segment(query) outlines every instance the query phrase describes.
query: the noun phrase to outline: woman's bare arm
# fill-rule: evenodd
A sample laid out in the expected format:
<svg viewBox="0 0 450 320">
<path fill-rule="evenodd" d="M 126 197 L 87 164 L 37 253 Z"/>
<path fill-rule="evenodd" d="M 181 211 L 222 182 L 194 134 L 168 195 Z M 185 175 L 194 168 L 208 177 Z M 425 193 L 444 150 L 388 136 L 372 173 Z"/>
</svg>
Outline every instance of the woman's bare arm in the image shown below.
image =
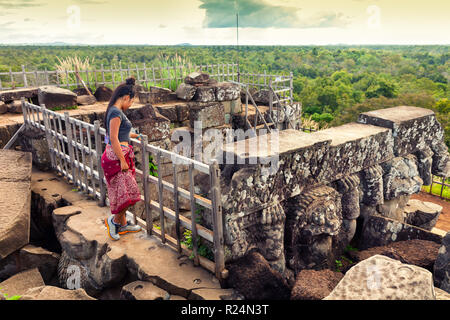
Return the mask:
<svg viewBox="0 0 450 320">
<path fill-rule="evenodd" d="M 119 129 L 121 121 L 120 118 L 116 117 L 112 119 L 111 118 L 109 126 L 110 130 L 110 139 L 113 150 L 116 155 L 119 159 L 121 163 L 126 161 L 125 160 L 125 159 L 121 149 L 120 142 L 118 138 Z"/>
</svg>

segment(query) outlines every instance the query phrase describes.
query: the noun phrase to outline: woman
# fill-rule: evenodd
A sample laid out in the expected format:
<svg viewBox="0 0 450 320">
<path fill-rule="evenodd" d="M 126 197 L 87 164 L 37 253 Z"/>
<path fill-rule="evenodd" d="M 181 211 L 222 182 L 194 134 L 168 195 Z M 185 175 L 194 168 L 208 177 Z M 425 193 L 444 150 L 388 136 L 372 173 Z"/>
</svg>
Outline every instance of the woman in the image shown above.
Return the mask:
<svg viewBox="0 0 450 320">
<path fill-rule="evenodd" d="M 139 134 L 131 133 L 132 125 L 124 113 L 133 104 L 135 97 L 135 79 L 133 77 L 126 79 L 126 82 L 118 86 L 113 93 L 106 111 L 104 121 L 107 134 L 108 143 L 102 157 L 102 166 L 107 183 L 108 194 L 110 201 L 111 216 L 105 220 L 109 237 L 113 240 L 120 240 L 120 235 L 130 232 L 137 232 L 141 230 L 139 226 L 131 224 L 126 218 L 126 212 L 128 208 L 141 200 L 140 196 L 140 192 L 135 179 L 135 175 L 134 154 L 132 145 L 130 145 L 130 138 L 138 138 Z"/>
</svg>

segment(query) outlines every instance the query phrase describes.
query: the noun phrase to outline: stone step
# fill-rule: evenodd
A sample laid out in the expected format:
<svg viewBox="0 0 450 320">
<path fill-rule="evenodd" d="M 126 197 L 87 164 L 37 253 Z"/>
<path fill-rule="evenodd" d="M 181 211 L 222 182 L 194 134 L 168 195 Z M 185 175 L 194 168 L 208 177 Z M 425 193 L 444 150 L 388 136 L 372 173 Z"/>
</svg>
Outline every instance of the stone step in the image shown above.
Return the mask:
<svg viewBox="0 0 450 320">
<path fill-rule="evenodd" d="M 59 268 L 60 274 L 60 281 L 74 272 L 68 269 L 70 260 L 71 264 L 78 265 L 82 272 L 81 285 L 89 293 L 88 287 L 96 287 L 101 289 L 112 287 L 118 283 L 129 273 L 141 281 L 146 281 L 166 291 L 172 296 L 180 296 L 187 299 L 196 299 L 219 300 L 223 296 L 231 296 L 232 290 L 228 289 L 222 289 L 219 282 L 213 274 L 202 267 L 194 266 L 193 261 L 184 255 L 180 255 L 171 247 L 167 244 L 162 244 L 159 238 L 149 235 L 144 231 L 122 235 L 120 240 L 114 241 L 109 238 L 104 221 L 110 214 L 109 207 L 98 207 L 96 202 L 81 193 L 72 190 L 70 185 L 51 173 L 34 171 L 32 177 L 33 191 L 39 193 L 43 198 L 47 198 L 51 195 L 57 195 L 71 205 L 58 208 L 53 211 L 53 222 L 56 234 L 65 255 L 70 258 L 60 262 Z"/>
</svg>

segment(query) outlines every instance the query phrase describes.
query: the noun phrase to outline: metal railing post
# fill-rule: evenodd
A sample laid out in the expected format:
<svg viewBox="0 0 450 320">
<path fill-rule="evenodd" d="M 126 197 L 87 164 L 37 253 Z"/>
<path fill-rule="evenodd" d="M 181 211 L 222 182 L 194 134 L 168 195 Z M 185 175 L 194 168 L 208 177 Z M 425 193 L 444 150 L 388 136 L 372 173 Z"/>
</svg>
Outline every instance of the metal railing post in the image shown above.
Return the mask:
<svg viewBox="0 0 450 320">
<path fill-rule="evenodd" d="M 48 117 L 47 110 L 45 106 L 45 104 L 41 104 L 43 120 L 45 130 L 45 134 L 48 146 L 50 159 L 52 167 L 52 168 L 56 169 L 56 162 L 54 150 L 54 146 L 52 136 L 50 130 L 50 123 Z"/>
<path fill-rule="evenodd" d="M 106 187 L 103 180 L 104 176 L 103 170 L 101 164 L 101 159 L 103 152 L 102 147 L 102 143 L 100 131 L 100 120 L 95 120 L 94 123 L 95 146 L 96 152 L 97 168 L 99 179 L 100 196 L 99 203 L 98 201 L 99 206 L 104 207 L 106 203 Z"/>
<path fill-rule="evenodd" d="M 75 168 L 74 157 L 74 153 L 72 141 L 72 127 L 70 123 L 70 119 L 69 114 L 68 112 L 64 112 L 65 124 L 67 138 L 68 142 L 67 141 L 69 154 L 70 159 L 70 163 L 72 172 L 72 184 L 77 185 L 77 181 L 75 173 L 76 172 Z"/>
<path fill-rule="evenodd" d="M 146 221 L 147 233 L 149 236 L 153 234 L 153 223 L 152 212 L 150 206 L 150 202 L 149 183 L 148 179 L 149 173 L 149 154 L 146 148 L 148 141 L 148 135 L 143 135 L 141 139 L 142 164 L 142 180 L 144 192 L 145 210 L 145 217 Z"/>
<path fill-rule="evenodd" d="M 222 279 L 226 278 L 224 250 L 223 223 L 223 219 L 221 201 L 220 194 L 221 196 L 220 187 L 220 170 L 217 161 L 213 160 L 213 161 L 210 165 L 210 183 L 211 189 L 212 211 L 213 225 L 214 247 L 215 270 L 215 274 L 218 279 Z"/>
</svg>

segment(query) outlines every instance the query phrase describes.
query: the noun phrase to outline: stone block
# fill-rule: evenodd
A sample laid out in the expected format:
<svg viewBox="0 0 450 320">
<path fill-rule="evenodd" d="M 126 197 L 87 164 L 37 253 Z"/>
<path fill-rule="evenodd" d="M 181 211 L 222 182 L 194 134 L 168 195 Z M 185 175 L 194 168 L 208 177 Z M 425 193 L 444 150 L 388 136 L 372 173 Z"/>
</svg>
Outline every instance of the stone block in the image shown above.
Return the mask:
<svg viewBox="0 0 450 320">
<path fill-rule="evenodd" d="M 271 268 L 269 264 L 261 254 L 255 251 L 252 251 L 245 256 L 232 264 L 228 268 L 229 272 L 229 276 L 227 280 L 228 284 L 242 294 L 249 300 L 267 300 L 285 300 L 290 298 L 290 290 L 288 285 L 279 272 Z"/>
<path fill-rule="evenodd" d="M 224 108 L 223 104 L 219 103 L 210 103 L 204 104 L 198 103 L 200 104 L 190 104 L 189 114 L 190 126 L 192 128 L 194 128 L 194 121 L 201 121 L 201 127 L 202 129 L 224 125 L 225 123 Z"/>
<path fill-rule="evenodd" d="M 417 164 L 417 159 L 412 155 L 407 155 L 403 157 L 397 157 L 389 161 L 387 161 L 381 164 L 384 172 L 383 177 L 384 200 L 390 200 L 396 198 L 401 195 L 409 195 L 420 192 L 423 182 L 419 175 Z"/>
<path fill-rule="evenodd" d="M 81 96 L 77 96 L 77 104 L 80 105 L 91 105 L 96 103 L 97 101 L 95 97 L 96 96 L 86 95 L 79 95 Z"/>
<path fill-rule="evenodd" d="M 155 108 L 160 114 L 168 119 L 172 122 L 174 122 L 178 121 L 177 106 L 178 105 L 172 104 L 168 105 L 155 106 Z"/>
<path fill-rule="evenodd" d="M 8 296 L 21 295 L 25 294 L 29 289 L 37 287 L 44 286 L 45 284 L 39 271 L 36 267 L 35 269 L 30 269 L 19 273 L 0 283 L 1 292 L 4 294 L 8 294 Z"/>
<path fill-rule="evenodd" d="M 0 101 L 6 102 L 10 102 L 14 100 L 18 100 L 20 101 L 22 97 L 26 99 L 36 98 L 38 95 L 38 88 L 25 88 L 23 89 L 18 89 L 1 91 L 0 94 Z"/>
<path fill-rule="evenodd" d="M 26 291 L 21 299 L 22 300 L 52 300 L 50 301 L 58 300 L 62 300 L 66 301 L 71 300 L 77 301 L 88 300 L 96 300 L 96 299 L 88 295 L 85 290 L 81 288 L 73 290 L 67 290 L 54 286 L 39 286 L 41 287 L 32 288 Z"/>
<path fill-rule="evenodd" d="M 232 114 L 241 113 L 242 111 L 242 104 L 239 98 L 235 100 L 227 101 L 223 101 L 222 103 L 224 106 L 224 110 L 225 114 Z"/>
<path fill-rule="evenodd" d="M 96 90 L 94 94 L 95 97 L 97 101 L 102 101 L 102 102 L 106 101 L 110 101 L 113 91 L 109 88 L 105 86 L 99 86 Z"/>
<path fill-rule="evenodd" d="M 167 300 L 170 298 L 170 294 L 166 291 L 156 286 L 152 283 L 147 281 L 135 281 L 128 284 L 122 288 L 121 293 L 121 298 L 125 300 Z"/>
<path fill-rule="evenodd" d="M 403 156 L 417 151 L 423 149 L 428 145 L 432 146 L 443 139 L 444 132 L 436 118 L 435 114 L 432 110 L 410 106 L 399 106 L 367 112 L 359 114 L 358 122 L 382 127 L 391 129 L 394 142 L 394 152 L 396 156 Z"/>
<path fill-rule="evenodd" d="M 329 147 L 331 139 L 316 135 L 305 133 L 292 129 L 270 133 L 223 145 L 223 157 L 225 165 L 222 170 L 221 186 L 224 211 L 231 210 L 235 212 L 244 211 L 254 211 L 250 208 L 257 208 L 276 199 L 277 202 L 298 195 L 306 185 L 310 187 L 318 184 L 321 180 L 323 159 Z"/>
<path fill-rule="evenodd" d="M 374 213 L 365 220 L 359 245 L 359 248 L 364 249 L 376 246 L 384 246 L 396 241 L 402 241 L 415 239 L 433 241 L 440 244 L 442 240 L 442 236 L 424 229 L 416 227 L 412 225 L 400 222 Z"/>
<path fill-rule="evenodd" d="M 167 139 L 170 134 L 170 120 L 155 111 L 155 108 L 150 105 L 147 105 L 143 107 L 138 109 L 131 109 L 126 112 L 126 114 L 130 121 L 132 122 L 133 126 L 138 128 L 140 133 L 148 136 L 148 140 L 149 142 Z"/>
<path fill-rule="evenodd" d="M 410 199 L 405 208 L 405 222 L 412 225 L 431 231 L 435 226 L 440 215 L 443 209 L 440 205 L 429 202 L 425 202 L 415 199 Z"/>
<path fill-rule="evenodd" d="M 216 100 L 220 102 L 225 101 L 231 101 L 239 99 L 240 101 L 240 86 L 236 84 L 227 82 L 221 82 L 217 84 L 215 88 Z"/>
<path fill-rule="evenodd" d="M 394 158 L 393 149 L 392 138 L 390 130 L 370 125 L 365 125 L 357 123 L 350 123 L 344 125 L 319 131 L 312 134 L 331 140 L 330 147 L 326 155 L 322 168 L 323 172 L 322 179 L 326 181 L 332 181 L 340 178 L 350 173 L 355 173 L 375 165 L 379 163 Z"/>
<path fill-rule="evenodd" d="M 3 114 L 8 112 L 8 106 L 2 101 L 0 101 L 0 114 Z"/>
<path fill-rule="evenodd" d="M 7 109 L 9 113 L 20 114 L 22 114 L 22 105 L 21 101 L 17 100 L 15 100 L 8 104 L 7 105 Z"/>
<path fill-rule="evenodd" d="M 195 85 L 207 83 L 210 78 L 209 74 L 201 72 L 193 72 L 187 76 L 184 81 L 186 84 Z"/>
<path fill-rule="evenodd" d="M 211 86 L 202 86 L 197 88 L 195 95 L 193 98 L 194 101 L 203 102 L 212 102 L 216 101 L 215 91 L 215 87 Z"/>
<path fill-rule="evenodd" d="M 184 100 L 189 101 L 193 99 L 197 90 L 197 87 L 185 83 L 181 83 L 178 87 L 176 91 L 176 94 L 178 98 Z"/>
<path fill-rule="evenodd" d="M 450 293 L 450 232 L 447 232 L 443 240 L 439 249 L 438 254 L 434 266 L 434 279 L 435 285 L 441 289 L 447 291 L 445 292 Z"/>
<path fill-rule="evenodd" d="M 182 122 L 189 120 L 189 106 L 186 104 L 178 104 L 176 105 L 177 117 L 177 121 Z"/>
<path fill-rule="evenodd" d="M 30 242 L 30 219 L 31 197 L 31 175 L 32 163 L 31 154 L 27 152 L 21 152 L 6 150 L 0 151 L 0 191 L 4 196 L 0 198 L 0 259 L 2 259 Z"/>
<path fill-rule="evenodd" d="M 44 86 L 38 88 L 38 100 L 40 105 L 45 104 L 46 107 L 50 109 L 52 108 L 59 107 L 65 108 L 66 107 L 71 107 L 77 105 L 77 95 L 71 91 L 66 89 L 61 88 L 52 86 Z"/>
<path fill-rule="evenodd" d="M 357 264 L 346 273 L 344 277 L 333 290 L 324 300 L 435 300 L 436 298 L 434 290 L 432 273 L 425 269 L 412 265 L 404 264 L 399 261 L 380 255 L 375 255 Z"/>
</svg>

